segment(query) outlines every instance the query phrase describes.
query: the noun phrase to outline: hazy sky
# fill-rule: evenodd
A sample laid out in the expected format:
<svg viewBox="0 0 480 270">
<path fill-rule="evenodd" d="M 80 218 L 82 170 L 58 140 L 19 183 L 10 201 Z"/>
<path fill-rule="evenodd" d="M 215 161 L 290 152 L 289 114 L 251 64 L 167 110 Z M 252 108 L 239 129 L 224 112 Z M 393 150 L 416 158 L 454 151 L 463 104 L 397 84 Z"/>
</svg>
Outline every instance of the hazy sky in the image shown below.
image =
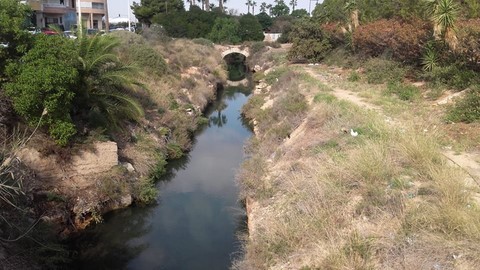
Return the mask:
<svg viewBox="0 0 480 270">
<path fill-rule="evenodd" d="M 119 13 L 123 18 L 128 16 L 128 0 L 109 0 L 108 2 L 109 14 L 110 18 L 118 17 Z M 246 13 L 247 11 L 246 0 L 228 0 L 224 5 L 230 9 L 236 9 L 240 13 Z M 295 9 L 303 8 L 309 11 L 309 4 L 310 0 L 297 0 L 298 5 Z M 258 13 L 260 9 L 260 3 L 265 2 L 268 4 L 274 4 L 274 0 L 254 0 L 257 2 L 257 6 L 255 8 L 255 13 Z M 311 9 L 313 9 L 317 0 L 312 0 Z M 209 0 L 217 6 L 218 6 L 218 0 Z M 285 2 L 288 6 L 290 0 L 285 0 Z M 188 10 L 188 4 L 185 0 L 185 5 Z M 318 0 L 318 4 L 324 1 L 322 0 Z M 130 0 L 131 4 L 134 0 Z M 138 0 L 134 2 L 139 2 Z"/>
</svg>

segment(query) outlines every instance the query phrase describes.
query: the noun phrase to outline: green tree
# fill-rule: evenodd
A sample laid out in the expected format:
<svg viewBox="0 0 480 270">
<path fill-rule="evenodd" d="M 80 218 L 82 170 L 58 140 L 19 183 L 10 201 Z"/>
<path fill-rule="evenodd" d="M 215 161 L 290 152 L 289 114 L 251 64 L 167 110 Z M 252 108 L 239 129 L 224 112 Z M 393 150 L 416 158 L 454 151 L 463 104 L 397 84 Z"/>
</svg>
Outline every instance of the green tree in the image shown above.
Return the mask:
<svg viewBox="0 0 480 270">
<path fill-rule="evenodd" d="M 293 44 L 291 50 L 289 51 L 288 58 L 293 61 L 305 61 L 316 62 L 321 61 L 332 48 L 328 38 L 322 30 L 319 23 L 312 20 L 300 20 L 295 23 L 293 28 L 289 35 L 290 39 Z"/>
<path fill-rule="evenodd" d="M 292 11 L 293 12 L 289 15 L 291 16 L 298 19 L 299 18 L 304 18 L 309 16 L 308 11 L 304 9 L 299 9 Z"/>
<path fill-rule="evenodd" d="M 239 24 L 238 35 L 242 41 L 263 41 L 264 37 L 262 26 L 259 22 L 256 17 L 251 14 L 247 14 L 247 15 L 242 16 L 239 21 Z"/>
<path fill-rule="evenodd" d="M 143 111 L 140 105 L 132 96 L 135 86 L 140 84 L 136 80 L 136 75 L 139 73 L 135 67 L 123 64 L 114 52 L 120 43 L 114 37 L 97 35 L 93 37 L 88 37 L 84 35 L 78 39 L 78 49 L 77 58 L 79 62 L 78 70 L 80 77 L 78 89 L 75 101 L 75 116 L 85 119 L 92 125 L 98 125 L 110 127 L 118 127 L 126 120 L 137 120 L 143 115 Z"/>
<path fill-rule="evenodd" d="M 290 10 L 288 6 L 286 5 L 284 0 L 275 0 L 276 5 L 272 7 L 272 8 L 271 12 L 274 17 L 277 17 L 287 15 L 290 13 Z"/>
<path fill-rule="evenodd" d="M 237 33 L 239 26 L 238 22 L 231 18 L 222 18 L 220 17 L 216 19 L 211 32 L 207 37 L 214 42 L 218 43 L 222 43 L 235 44 L 239 43 L 241 40 Z"/>
<path fill-rule="evenodd" d="M 56 141 L 59 145 L 66 145 L 72 136 L 76 133 L 76 129 L 71 117 L 71 111 L 75 94 L 74 90 L 77 86 L 79 77 L 79 73 L 75 67 L 76 63 L 76 50 L 73 41 L 57 36 L 49 36 L 39 35 L 37 38 L 33 47 L 26 55 L 22 57 L 19 63 L 9 65 L 7 73 L 11 77 L 11 81 L 5 85 L 6 93 L 12 99 L 14 107 L 17 113 L 25 118 L 29 124 L 36 125 L 40 120 L 43 114 L 42 125 L 48 128 L 50 134 Z"/>
<path fill-rule="evenodd" d="M 267 6 L 266 2 L 262 2 L 260 5 L 260 12 L 262 13 L 266 13 L 267 11 Z"/>
<path fill-rule="evenodd" d="M 273 23 L 273 19 L 266 13 L 264 12 L 262 12 L 256 15 L 255 16 L 261 25 L 263 30 L 265 30 L 271 27 Z"/>
<path fill-rule="evenodd" d="M 32 13 L 28 5 L 22 4 L 17 0 L 0 0 L 0 43 L 8 44 L 8 47 L 0 47 L 0 81 L 7 63 L 22 56 L 28 49 L 31 44 L 32 37 L 25 29 L 28 24 L 28 16 Z"/>
<path fill-rule="evenodd" d="M 140 3 L 133 3 L 132 8 L 133 12 L 138 20 L 142 23 L 146 24 L 149 27 L 152 23 L 152 19 L 155 15 L 160 14 L 166 14 L 174 12 L 183 11 L 185 10 L 183 0 L 141 0 Z"/>
</svg>

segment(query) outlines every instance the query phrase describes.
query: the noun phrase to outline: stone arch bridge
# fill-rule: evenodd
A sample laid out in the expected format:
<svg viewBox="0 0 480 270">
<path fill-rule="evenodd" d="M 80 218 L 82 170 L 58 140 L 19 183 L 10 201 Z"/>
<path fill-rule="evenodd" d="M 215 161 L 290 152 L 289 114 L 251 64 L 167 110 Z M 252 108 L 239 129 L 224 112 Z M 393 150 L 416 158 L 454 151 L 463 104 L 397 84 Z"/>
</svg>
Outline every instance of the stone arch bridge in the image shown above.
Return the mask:
<svg viewBox="0 0 480 270">
<path fill-rule="evenodd" d="M 238 45 L 215 45 L 215 48 L 221 52 L 222 58 L 225 58 L 227 55 L 235 53 L 241 54 L 247 58 L 250 56 L 250 52 L 249 48 L 244 46 Z"/>
</svg>

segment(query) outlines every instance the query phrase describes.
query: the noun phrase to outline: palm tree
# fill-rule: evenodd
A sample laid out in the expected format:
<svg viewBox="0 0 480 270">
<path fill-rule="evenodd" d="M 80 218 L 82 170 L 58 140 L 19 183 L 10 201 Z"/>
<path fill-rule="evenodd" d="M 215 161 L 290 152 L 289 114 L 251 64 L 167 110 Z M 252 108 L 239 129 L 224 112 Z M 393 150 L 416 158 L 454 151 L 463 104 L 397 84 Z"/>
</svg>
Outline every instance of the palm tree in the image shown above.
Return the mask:
<svg viewBox="0 0 480 270">
<path fill-rule="evenodd" d="M 80 85 L 75 102 L 75 110 L 80 117 L 92 120 L 92 117 L 102 118 L 113 127 L 118 127 L 120 123 L 126 120 L 138 120 L 143 114 L 143 110 L 141 106 L 133 97 L 134 86 L 140 85 L 135 79 L 138 70 L 132 66 L 124 65 L 114 53 L 115 48 L 120 44 L 118 40 L 109 36 L 103 36 L 97 35 L 93 37 L 87 37 L 84 30 L 84 34 L 77 39 L 78 45 L 78 55 L 79 65 L 78 69 L 80 77 Z"/>
<path fill-rule="evenodd" d="M 262 12 L 266 13 L 267 9 L 267 5 L 266 2 L 262 2 L 260 6 L 260 12 Z"/>
<path fill-rule="evenodd" d="M 455 24 L 458 17 L 459 11 L 459 5 L 453 0 L 426 0 L 427 4 L 428 4 L 432 22 L 433 22 L 434 26 L 434 37 L 437 39 L 443 39 L 451 49 L 455 50 L 458 44 L 458 40 L 456 35 Z"/>
<path fill-rule="evenodd" d="M 297 0 L 291 0 L 290 3 L 290 4 L 292 7 L 292 12 L 295 11 L 295 7 L 297 6 Z"/>
<path fill-rule="evenodd" d="M 251 3 L 252 7 L 252 14 L 255 15 L 255 6 L 257 6 L 257 2 L 254 1 Z"/>
<path fill-rule="evenodd" d="M 270 16 L 272 15 L 272 11 L 273 7 L 271 4 L 269 4 L 265 7 L 268 9 L 268 12 Z"/>
<path fill-rule="evenodd" d="M 222 12 L 224 12 L 224 3 L 228 1 L 226 0 L 218 0 L 219 2 L 219 7 Z"/>
<path fill-rule="evenodd" d="M 246 4 L 248 8 L 248 13 L 247 14 L 251 13 L 250 12 L 250 7 L 252 4 L 252 0 L 246 0 L 248 1 L 244 4 Z"/>
</svg>

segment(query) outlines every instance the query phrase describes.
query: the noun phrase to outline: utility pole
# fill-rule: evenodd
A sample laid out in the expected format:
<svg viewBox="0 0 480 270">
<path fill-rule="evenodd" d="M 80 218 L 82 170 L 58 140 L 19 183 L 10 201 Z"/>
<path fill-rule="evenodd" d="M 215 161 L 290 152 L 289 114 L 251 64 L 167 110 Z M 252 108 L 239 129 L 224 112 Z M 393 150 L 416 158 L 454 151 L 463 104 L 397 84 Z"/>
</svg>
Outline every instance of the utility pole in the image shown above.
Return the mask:
<svg viewBox="0 0 480 270">
<path fill-rule="evenodd" d="M 81 0 L 77 0 L 77 11 L 78 15 L 77 24 L 77 28 L 79 36 L 82 36 L 83 27 L 82 22 L 81 4 Z"/>
<path fill-rule="evenodd" d="M 314 2 L 315 2 L 315 8 L 318 4 L 318 0 L 309 0 L 309 11 L 310 17 L 312 15 L 311 12 L 311 3 Z"/>
<path fill-rule="evenodd" d="M 128 14 L 128 31 L 131 31 L 131 17 L 130 12 L 131 14 L 130 5 L 130 0 L 128 0 L 128 10 L 127 8 Z"/>
<path fill-rule="evenodd" d="M 106 3 L 104 3 L 105 11 L 105 31 L 107 34 L 110 30 L 109 19 L 108 4 L 108 0 L 103 1 Z"/>
</svg>

